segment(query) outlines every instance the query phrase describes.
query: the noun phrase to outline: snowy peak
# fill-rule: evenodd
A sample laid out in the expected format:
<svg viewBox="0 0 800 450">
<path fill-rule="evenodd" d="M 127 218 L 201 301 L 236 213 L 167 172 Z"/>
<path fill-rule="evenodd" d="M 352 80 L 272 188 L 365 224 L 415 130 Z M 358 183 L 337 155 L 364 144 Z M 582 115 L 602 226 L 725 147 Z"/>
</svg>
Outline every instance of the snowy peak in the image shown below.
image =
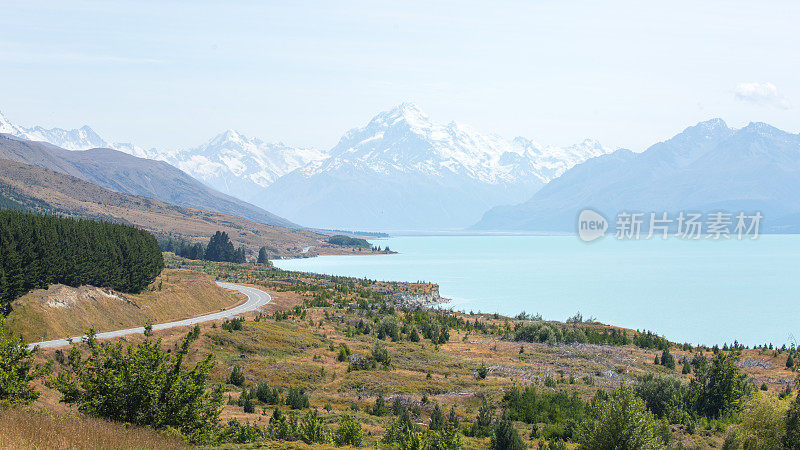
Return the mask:
<svg viewBox="0 0 800 450">
<path fill-rule="evenodd" d="M 432 125 L 429 116 L 422 111 L 415 103 L 402 103 L 391 110 L 382 112 L 373 118 L 368 126 L 379 126 L 387 128 L 395 126 L 407 126 L 409 129 L 422 131 L 429 129 Z"/>
<path fill-rule="evenodd" d="M 786 132 L 766 123 L 762 122 L 751 122 L 739 131 L 744 133 L 748 133 L 760 135 L 765 136 L 783 136 L 787 135 L 791 136 L 791 134 Z"/>
<path fill-rule="evenodd" d="M 349 130 L 331 151 L 329 158 L 311 163 L 281 178 L 267 188 L 266 193 L 271 207 L 298 222 L 322 227 L 392 229 L 457 229 L 475 222 L 488 207 L 524 201 L 549 181 L 576 164 L 611 151 L 591 139 L 569 147 L 544 146 L 524 138 L 508 140 L 494 134 L 486 134 L 458 122 L 441 123 L 434 120 L 413 103 L 404 103 L 376 115 L 363 126 Z"/>
<path fill-rule="evenodd" d="M 236 144 L 241 145 L 245 143 L 252 143 L 257 145 L 262 144 L 260 140 L 255 138 L 251 139 L 232 129 L 228 129 L 211 139 L 206 145 L 214 147 L 213 146 Z"/>
<path fill-rule="evenodd" d="M 468 126 L 455 122 L 444 124 L 435 122 L 414 103 L 404 103 L 390 110 L 379 113 L 363 127 L 350 130 L 331 151 L 332 158 L 323 164 L 306 167 L 303 172 L 309 177 L 317 172 L 335 170 L 347 164 L 362 166 L 379 173 L 405 172 L 465 176 L 488 183 L 497 184 L 514 183 L 525 179 L 546 182 L 583 160 L 612 151 L 591 140 L 565 148 L 543 146 L 521 137 L 508 141 L 496 135 L 480 133 Z"/>
<path fill-rule="evenodd" d="M 10 134 L 21 138 L 25 131 L 11 122 L 6 118 L 0 110 L 0 133 Z"/>
<path fill-rule="evenodd" d="M 83 150 L 93 148 L 109 147 L 109 144 L 88 126 L 85 125 L 78 129 L 67 130 L 59 128 L 46 129 L 40 126 L 26 129 L 26 138 L 31 140 L 47 142 L 69 150 Z"/>
<path fill-rule="evenodd" d="M 96 132 L 86 125 L 78 129 L 67 130 L 59 128 L 55 128 L 47 129 L 40 126 L 29 128 L 20 127 L 12 123 L 0 112 L 0 133 L 7 133 L 27 140 L 47 142 L 60 147 L 70 150 L 82 150 L 101 147 L 107 147 L 110 145 L 99 136 Z"/>
<path fill-rule="evenodd" d="M 178 167 L 213 188 L 251 202 L 263 203 L 263 195 L 260 191 L 285 174 L 318 160 L 324 159 L 327 155 L 314 149 L 289 147 L 281 143 L 266 143 L 260 139 L 250 137 L 229 128 L 200 146 L 169 153 L 161 153 L 164 160 Z"/>
</svg>

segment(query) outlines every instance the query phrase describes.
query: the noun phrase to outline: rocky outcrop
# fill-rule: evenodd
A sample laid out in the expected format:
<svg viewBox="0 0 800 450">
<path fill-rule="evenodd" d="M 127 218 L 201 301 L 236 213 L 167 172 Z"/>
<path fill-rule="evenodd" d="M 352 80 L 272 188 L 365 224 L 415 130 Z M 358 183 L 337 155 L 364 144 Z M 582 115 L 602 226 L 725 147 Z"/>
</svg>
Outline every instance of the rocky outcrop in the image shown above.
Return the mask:
<svg viewBox="0 0 800 450">
<path fill-rule="evenodd" d="M 392 297 L 395 303 L 405 306 L 428 306 L 438 304 L 447 303 L 451 300 L 440 296 L 438 290 L 432 292 L 417 294 L 407 294 L 403 293 L 399 294 L 394 294 Z"/>
</svg>

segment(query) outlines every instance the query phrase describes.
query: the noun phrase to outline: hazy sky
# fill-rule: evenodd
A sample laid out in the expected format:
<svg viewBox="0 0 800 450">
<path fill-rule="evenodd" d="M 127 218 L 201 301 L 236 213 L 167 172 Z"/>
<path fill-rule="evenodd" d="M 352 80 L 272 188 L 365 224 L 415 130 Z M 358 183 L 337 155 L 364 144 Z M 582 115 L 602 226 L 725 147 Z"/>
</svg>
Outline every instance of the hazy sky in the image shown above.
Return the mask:
<svg viewBox="0 0 800 450">
<path fill-rule="evenodd" d="M 608 145 L 641 149 L 703 119 L 721 117 L 734 127 L 761 120 L 792 132 L 800 131 L 800 2 L 673 1 L 667 2 L 484 1 L 244 2 L 222 1 L 0 1 L 0 108 L 15 124 L 72 127 L 88 124 L 109 141 L 131 141 L 143 147 L 175 148 L 198 145 L 228 127 L 267 140 L 326 149 L 333 146 L 347 129 L 365 124 L 373 115 L 404 101 L 414 101 L 436 121 L 456 121 L 508 137 L 522 135 L 545 144 L 567 145 L 591 136 Z"/>
</svg>

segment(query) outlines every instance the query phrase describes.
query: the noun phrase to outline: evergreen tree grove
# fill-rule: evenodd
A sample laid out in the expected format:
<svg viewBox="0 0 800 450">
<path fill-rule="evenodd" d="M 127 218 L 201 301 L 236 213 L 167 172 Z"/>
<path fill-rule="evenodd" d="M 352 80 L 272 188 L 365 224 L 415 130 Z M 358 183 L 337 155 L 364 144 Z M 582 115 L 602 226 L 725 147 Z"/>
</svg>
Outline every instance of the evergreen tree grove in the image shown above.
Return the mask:
<svg viewBox="0 0 800 450">
<path fill-rule="evenodd" d="M 205 251 L 205 259 L 210 261 L 227 262 L 241 263 L 245 262 L 245 251 L 244 247 L 235 248 L 226 232 L 217 231 L 210 239 Z"/>
<path fill-rule="evenodd" d="M 51 284 L 59 283 L 71 286 L 90 285 L 134 293 L 139 292 L 152 282 L 164 267 L 163 257 L 154 235 L 132 226 L 88 220 L 78 220 L 46 215 L 5 210 L 0 212 L 0 312 L 7 316 L 12 301 L 31 289 L 45 288 Z"/>
</svg>

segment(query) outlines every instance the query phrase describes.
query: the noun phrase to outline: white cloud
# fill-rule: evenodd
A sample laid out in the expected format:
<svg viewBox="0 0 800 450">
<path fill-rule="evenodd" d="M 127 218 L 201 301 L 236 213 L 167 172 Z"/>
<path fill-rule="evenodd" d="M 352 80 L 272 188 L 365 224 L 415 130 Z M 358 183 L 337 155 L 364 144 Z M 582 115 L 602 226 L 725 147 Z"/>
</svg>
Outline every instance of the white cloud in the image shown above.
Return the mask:
<svg viewBox="0 0 800 450">
<path fill-rule="evenodd" d="M 772 106 L 787 110 L 791 107 L 787 99 L 780 94 L 776 86 L 769 82 L 759 83 L 761 82 L 739 82 L 734 90 L 735 99 L 742 101 L 767 106 Z"/>
</svg>

